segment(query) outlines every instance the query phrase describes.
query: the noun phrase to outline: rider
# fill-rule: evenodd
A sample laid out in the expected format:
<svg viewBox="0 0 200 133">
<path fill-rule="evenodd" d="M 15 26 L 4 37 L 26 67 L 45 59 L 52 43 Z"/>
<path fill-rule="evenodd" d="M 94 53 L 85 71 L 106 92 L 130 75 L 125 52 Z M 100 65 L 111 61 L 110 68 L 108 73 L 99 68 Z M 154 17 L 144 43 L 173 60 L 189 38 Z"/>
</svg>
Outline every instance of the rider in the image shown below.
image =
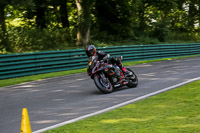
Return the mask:
<svg viewBox="0 0 200 133">
<path fill-rule="evenodd" d="M 127 70 L 126 69 L 121 62 L 121 60 L 119 58 L 113 57 L 110 59 L 109 58 L 110 56 L 110 55 L 102 51 L 96 51 L 96 49 L 94 45 L 89 45 L 89 46 L 85 48 L 86 53 L 88 57 L 89 57 L 97 55 L 99 61 L 109 59 L 110 62 L 113 64 L 115 64 L 121 69 L 124 74 L 128 76 L 131 75 L 131 72 Z"/>
</svg>

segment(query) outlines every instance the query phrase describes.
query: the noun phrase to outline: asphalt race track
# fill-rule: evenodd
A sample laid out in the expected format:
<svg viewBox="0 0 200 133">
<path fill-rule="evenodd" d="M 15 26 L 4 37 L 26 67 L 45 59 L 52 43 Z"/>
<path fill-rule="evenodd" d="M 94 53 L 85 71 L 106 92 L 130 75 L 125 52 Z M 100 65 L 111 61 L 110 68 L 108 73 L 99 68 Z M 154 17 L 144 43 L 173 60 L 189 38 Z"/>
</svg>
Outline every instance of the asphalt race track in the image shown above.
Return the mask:
<svg viewBox="0 0 200 133">
<path fill-rule="evenodd" d="M 32 131 L 35 131 L 70 120 L 87 114 L 93 113 L 98 111 L 121 103 L 171 86 L 175 85 L 194 78 L 200 77 L 200 57 L 194 57 L 196 58 L 191 58 L 175 60 L 170 60 L 146 64 L 137 65 L 129 67 L 136 73 L 139 79 L 139 85 L 135 88 L 129 88 L 119 89 L 110 94 L 101 94 L 97 89 L 94 84 L 93 80 L 88 77 L 86 73 L 70 75 L 71 76 L 65 76 L 43 80 L 27 83 L 6 87 L 0 88 L 0 133 L 19 133 L 21 126 L 21 114 L 24 107 L 28 109 L 28 111 L 32 129 Z"/>
</svg>

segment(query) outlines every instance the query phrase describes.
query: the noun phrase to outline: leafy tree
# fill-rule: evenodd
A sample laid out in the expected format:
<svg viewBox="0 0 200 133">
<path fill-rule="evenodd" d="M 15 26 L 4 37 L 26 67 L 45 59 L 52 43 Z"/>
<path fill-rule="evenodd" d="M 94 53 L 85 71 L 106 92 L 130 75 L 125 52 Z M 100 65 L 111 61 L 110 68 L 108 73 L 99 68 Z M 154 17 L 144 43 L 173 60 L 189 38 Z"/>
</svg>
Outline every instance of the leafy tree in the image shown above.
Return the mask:
<svg viewBox="0 0 200 133">
<path fill-rule="evenodd" d="M 69 28 L 70 26 L 69 18 L 67 17 L 70 15 L 68 15 L 70 11 L 68 6 L 68 3 L 72 3 L 71 2 L 71 1 L 69 2 L 69 0 L 59 0 L 55 1 L 53 0 L 49 0 L 47 4 L 46 2 L 48 8 L 47 9 L 46 16 L 47 22 L 48 20 L 47 24 L 54 24 L 52 25 L 62 28 L 60 27 L 65 28 Z"/>
<path fill-rule="evenodd" d="M 60 49 L 68 46 L 70 42 L 74 41 L 72 46 L 85 46 L 89 44 L 92 38 L 93 40 L 109 42 L 110 41 L 132 40 L 136 41 L 138 40 L 153 39 L 157 41 L 166 41 L 169 34 L 167 33 L 177 33 L 182 34 L 185 36 L 191 34 L 195 34 L 200 29 L 200 0 L 122 0 L 98 0 L 94 1 L 90 0 L 56 0 L 58 1 L 50 0 L 0 0 L 0 51 L 4 50 L 12 52 L 12 50 L 21 51 L 53 49 Z M 55 46 L 51 45 L 52 41 Z M 74 44 L 76 40 L 76 45 Z"/>
<path fill-rule="evenodd" d="M 106 0 L 96 0 L 95 5 L 95 9 L 94 13 L 96 17 L 96 21 L 94 24 L 99 30 L 99 32 L 104 32 L 109 35 L 113 35 L 117 37 L 120 37 L 125 38 L 130 37 L 130 28 L 132 27 L 131 22 L 131 7 L 130 0 L 123 0 L 125 1 L 118 0 L 114 0 L 110 1 Z"/>
</svg>

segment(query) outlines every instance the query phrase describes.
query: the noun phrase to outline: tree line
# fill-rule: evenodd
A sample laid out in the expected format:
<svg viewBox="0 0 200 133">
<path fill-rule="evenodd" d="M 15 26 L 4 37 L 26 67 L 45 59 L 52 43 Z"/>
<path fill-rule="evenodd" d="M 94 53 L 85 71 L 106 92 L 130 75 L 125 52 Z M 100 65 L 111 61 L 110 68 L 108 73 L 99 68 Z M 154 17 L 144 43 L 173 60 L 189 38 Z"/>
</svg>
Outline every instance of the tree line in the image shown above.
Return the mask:
<svg viewBox="0 0 200 133">
<path fill-rule="evenodd" d="M 127 40 L 134 41 L 150 39 L 154 40 L 154 42 L 163 42 L 170 37 L 175 39 L 198 38 L 199 25 L 200 21 L 200 0 L 122 0 L 64 0 L 0 0 L 0 52 L 19 52 L 43 50 L 50 50 L 63 49 L 69 46 L 73 47 L 86 46 L 91 42 L 95 43 L 112 41 L 115 42 L 123 40 Z"/>
</svg>

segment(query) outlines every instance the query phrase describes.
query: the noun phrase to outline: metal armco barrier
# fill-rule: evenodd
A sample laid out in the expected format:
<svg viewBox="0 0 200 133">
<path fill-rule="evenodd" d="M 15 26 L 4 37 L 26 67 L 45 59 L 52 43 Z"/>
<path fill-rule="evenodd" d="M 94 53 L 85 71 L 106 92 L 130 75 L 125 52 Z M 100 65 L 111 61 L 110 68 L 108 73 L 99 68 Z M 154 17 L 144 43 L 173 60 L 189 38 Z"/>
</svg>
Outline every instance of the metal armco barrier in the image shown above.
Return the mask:
<svg viewBox="0 0 200 133">
<path fill-rule="evenodd" d="M 84 49 L 77 49 L 75 50 L 67 50 L 57 51 L 39 52 L 32 53 L 16 54 L 10 54 L 0 55 L 0 80 L 3 79 L 11 78 L 30 75 L 45 73 L 61 71 L 67 70 L 78 69 L 87 67 L 87 62 L 88 58 L 86 56 Z M 191 43 L 189 44 L 163 44 L 141 45 L 135 45 L 121 46 L 105 47 L 97 48 L 97 50 L 101 50 L 108 53 L 112 56 L 123 56 L 123 62 L 126 62 L 142 60 L 156 59 L 172 57 L 189 55 L 193 55 L 200 54 L 200 43 Z"/>
</svg>

